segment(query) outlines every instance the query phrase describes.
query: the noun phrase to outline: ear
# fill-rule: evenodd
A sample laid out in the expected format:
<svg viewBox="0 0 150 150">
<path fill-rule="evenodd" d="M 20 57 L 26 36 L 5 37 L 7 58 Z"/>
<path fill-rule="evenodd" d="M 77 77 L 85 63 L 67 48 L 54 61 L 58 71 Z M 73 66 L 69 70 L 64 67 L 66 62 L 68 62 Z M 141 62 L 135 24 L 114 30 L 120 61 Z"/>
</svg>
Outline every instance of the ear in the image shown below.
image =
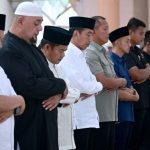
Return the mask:
<svg viewBox="0 0 150 150">
<path fill-rule="evenodd" d="M 96 29 L 94 27 L 93 34 L 97 33 L 96 32 Z"/>
<path fill-rule="evenodd" d="M 133 31 L 129 29 L 129 35 L 131 35 Z"/>
<path fill-rule="evenodd" d="M 114 45 L 117 45 L 118 44 L 118 40 L 117 39 L 114 43 Z"/>
<path fill-rule="evenodd" d="M 78 31 L 76 29 L 73 33 L 74 36 L 77 36 L 78 35 Z"/>
<path fill-rule="evenodd" d="M 22 25 L 24 20 L 24 16 L 18 16 L 17 21 L 18 24 L 21 25 Z"/>
<path fill-rule="evenodd" d="M 49 44 L 45 44 L 43 48 L 43 51 L 46 56 L 50 50 L 50 48 L 51 48 Z"/>
</svg>

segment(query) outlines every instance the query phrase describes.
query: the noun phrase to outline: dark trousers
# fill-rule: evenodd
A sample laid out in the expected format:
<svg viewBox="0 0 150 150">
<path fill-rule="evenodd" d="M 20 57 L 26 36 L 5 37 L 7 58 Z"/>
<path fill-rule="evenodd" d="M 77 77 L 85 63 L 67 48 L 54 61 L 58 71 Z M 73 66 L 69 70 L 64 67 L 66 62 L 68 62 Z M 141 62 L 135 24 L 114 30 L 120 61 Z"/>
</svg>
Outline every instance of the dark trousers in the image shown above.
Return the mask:
<svg viewBox="0 0 150 150">
<path fill-rule="evenodd" d="M 115 122 L 101 122 L 100 124 L 100 128 L 98 129 L 96 129 L 95 134 L 95 138 L 93 150 L 114 150 L 115 142 Z"/>
<path fill-rule="evenodd" d="M 146 115 L 144 123 L 144 134 L 143 132 L 144 136 L 143 142 L 140 148 L 140 150 L 150 150 L 150 107 L 148 110 L 147 108 Z"/>
<path fill-rule="evenodd" d="M 132 135 L 131 140 L 129 147 L 130 150 L 140 150 L 140 148 L 143 142 L 144 134 L 144 123 L 146 115 L 146 109 L 135 109 L 134 111 L 135 121 L 133 127 Z"/>
<path fill-rule="evenodd" d="M 94 136 L 93 136 L 96 129 L 94 128 L 88 128 L 84 129 L 78 129 L 74 130 L 74 137 L 76 146 L 76 150 L 93 150 L 93 146 Z"/>
<path fill-rule="evenodd" d="M 131 140 L 132 131 L 133 127 L 133 122 L 122 122 L 117 124 L 116 125 L 116 135 L 115 146 L 115 150 L 128 150 L 130 140 Z"/>
</svg>

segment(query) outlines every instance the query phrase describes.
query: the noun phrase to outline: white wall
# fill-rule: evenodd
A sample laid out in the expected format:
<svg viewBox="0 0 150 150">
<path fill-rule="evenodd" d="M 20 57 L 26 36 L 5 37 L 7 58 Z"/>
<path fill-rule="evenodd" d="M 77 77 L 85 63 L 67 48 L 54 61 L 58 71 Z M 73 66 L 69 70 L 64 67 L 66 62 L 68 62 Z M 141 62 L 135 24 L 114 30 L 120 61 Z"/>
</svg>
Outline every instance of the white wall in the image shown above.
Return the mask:
<svg viewBox="0 0 150 150">
<path fill-rule="evenodd" d="M 134 16 L 134 8 L 133 10 L 134 6 L 133 7 L 134 3 L 133 0 L 120 0 L 119 7 L 120 17 L 119 15 L 120 19 L 120 26 L 124 26 L 127 25 L 128 22 L 130 18 Z"/>
<path fill-rule="evenodd" d="M 2 14 L 6 14 L 6 26 L 5 31 L 7 31 L 10 27 L 12 21 L 13 15 L 13 10 L 11 5 L 9 1 L 10 0 L 0 0 L 0 13 Z"/>
</svg>

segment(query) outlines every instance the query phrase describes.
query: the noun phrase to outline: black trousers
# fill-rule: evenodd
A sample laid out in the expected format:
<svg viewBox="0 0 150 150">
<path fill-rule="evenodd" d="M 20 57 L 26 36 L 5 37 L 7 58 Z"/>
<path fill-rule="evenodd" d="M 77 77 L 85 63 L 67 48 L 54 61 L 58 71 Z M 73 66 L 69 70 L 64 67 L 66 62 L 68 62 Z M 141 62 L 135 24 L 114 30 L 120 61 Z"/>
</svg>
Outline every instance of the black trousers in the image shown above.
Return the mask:
<svg viewBox="0 0 150 150">
<path fill-rule="evenodd" d="M 96 129 L 94 138 L 95 138 L 93 150 L 114 150 L 115 142 L 115 122 L 101 122 L 100 124 L 100 128 L 98 129 Z"/>
<path fill-rule="evenodd" d="M 116 125 L 116 135 L 115 146 L 115 150 L 128 150 L 130 140 L 131 140 L 132 131 L 133 127 L 133 122 L 122 122 L 117 124 Z"/>
<path fill-rule="evenodd" d="M 76 146 L 76 150 L 93 150 L 93 144 L 94 138 L 93 136 L 96 129 L 94 128 L 88 128 L 84 129 L 78 129 L 74 130 L 74 137 Z"/>
<path fill-rule="evenodd" d="M 146 116 L 146 114 L 147 110 L 145 109 L 135 109 L 134 111 L 135 121 L 133 127 L 132 135 L 129 147 L 129 150 L 140 150 L 140 148 L 142 145 L 144 137 L 144 124 Z"/>
<path fill-rule="evenodd" d="M 150 108 L 148 108 L 146 112 L 146 115 L 144 123 L 144 134 L 143 132 L 144 135 L 143 142 L 140 148 L 140 150 L 150 150 Z"/>
</svg>

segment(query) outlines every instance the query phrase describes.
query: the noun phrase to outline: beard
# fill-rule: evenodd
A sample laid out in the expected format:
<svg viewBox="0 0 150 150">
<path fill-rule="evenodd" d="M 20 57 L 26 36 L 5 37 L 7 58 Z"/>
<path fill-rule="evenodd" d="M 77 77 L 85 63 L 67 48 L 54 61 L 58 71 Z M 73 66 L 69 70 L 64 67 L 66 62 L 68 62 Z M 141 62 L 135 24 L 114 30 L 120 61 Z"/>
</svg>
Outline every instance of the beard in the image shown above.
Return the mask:
<svg viewBox="0 0 150 150">
<path fill-rule="evenodd" d="M 34 45 L 36 45 L 37 41 L 37 38 L 33 37 L 30 39 L 30 43 Z"/>
</svg>

